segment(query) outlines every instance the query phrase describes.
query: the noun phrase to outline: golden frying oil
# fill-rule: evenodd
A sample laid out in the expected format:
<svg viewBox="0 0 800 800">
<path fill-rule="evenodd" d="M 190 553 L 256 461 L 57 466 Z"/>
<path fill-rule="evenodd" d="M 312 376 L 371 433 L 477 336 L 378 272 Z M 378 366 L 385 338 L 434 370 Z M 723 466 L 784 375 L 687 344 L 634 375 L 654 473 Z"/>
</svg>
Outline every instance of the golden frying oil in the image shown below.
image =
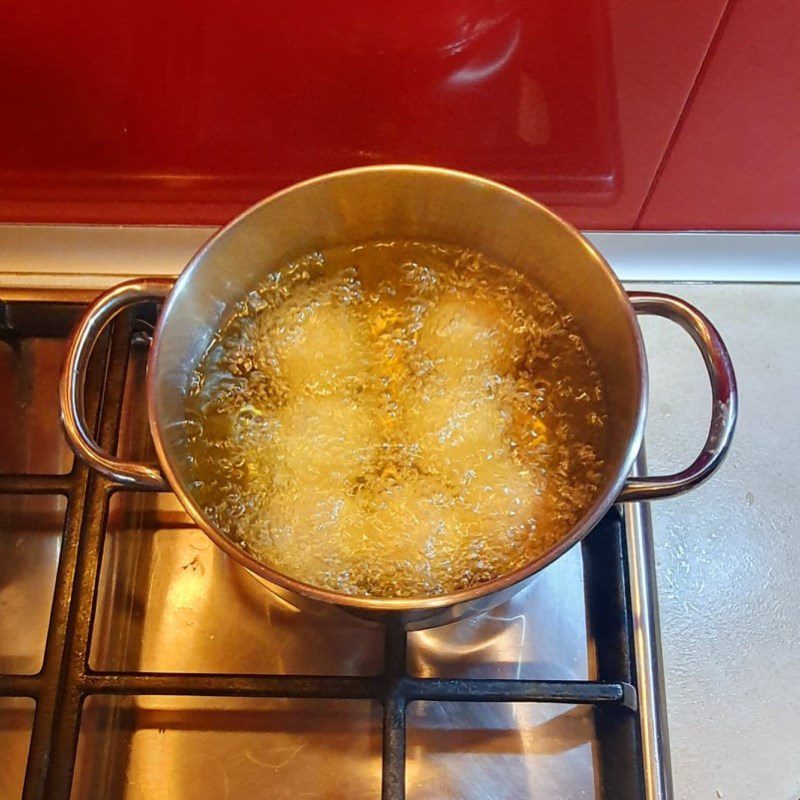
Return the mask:
<svg viewBox="0 0 800 800">
<path fill-rule="evenodd" d="M 520 567 L 549 548 L 568 532 L 594 497 L 602 470 L 605 412 L 602 383 L 573 319 L 519 273 L 465 248 L 395 240 L 315 253 L 270 274 L 242 301 L 201 362 L 187 404 L 187 446 L 195 476 L 192 491 L 215 525 L 261 560 L 301 581 L 345 593 L 378 596 L 434 595 L 468 587 Z"/>
</svg>

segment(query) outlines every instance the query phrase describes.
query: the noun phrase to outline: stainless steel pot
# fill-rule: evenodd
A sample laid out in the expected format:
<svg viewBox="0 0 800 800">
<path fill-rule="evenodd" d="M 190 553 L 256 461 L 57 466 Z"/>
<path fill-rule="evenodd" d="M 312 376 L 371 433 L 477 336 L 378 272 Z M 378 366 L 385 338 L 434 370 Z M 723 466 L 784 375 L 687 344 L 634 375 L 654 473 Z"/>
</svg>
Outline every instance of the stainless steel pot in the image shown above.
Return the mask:
<svg viewBox="0 0 800 800">
<path fill-rule="evenodd" d="M 522 588 L 535 574 L 583 538 L 614 502 L 657 499 L 684 492 L 708 478 L 722 461 L 730 445 L 737 414 L 737 385 L 728 353 L 716 330 L 700 312 L 676 297 L 651 293 L 626 293 L 603 258 L 576 230 L 535 201 L 501 185 L 467 174 L 427 167 L 394 165 L 349 170 L 321 176 L 279 192 L 249 209 L 216 235 L 196 254 L 176 281 L 148 279 L 121 284 L 98 298 L 81 321 L 70 344 L 60 390 L 62 417 L 67 437 L 76 454 L 102 474 L 126 487 L 174 491 L 190 515 L 218 546 L 275 590 L 292 598 L 333 603 L 370 618 L 398 617 L 407 628 L 431 627 L 491 608 Z M 254 559 L 212 525 L 187 488 L 192 480 L 181 445 L 184 399 L 193 369 L 234 305 L 268 271 L 307 252 L 343 244 L 391 238 L 442 241 L 471 247 L 523 270 L 576 317 L 605 382 L 609 412 L 609 446 L 601 491 L 571 533 L 545 554 L 516 571 L 480 585 L 442 596 L 415 598 L 372 598 L 347 596 L 299 582 Z M 708 437 L 701 453 L 687 469 L 669 476 L 628 477 L 641 444 L 647 405 L 647 369 L 637 313 L 656 314 L 675 321 L 689 333 L 703 354 L 712 387 L 712 417 Z M 153 338 L 147 370 L 147 408 L 159 466 L 123 461 L 97 446 L 83 416 L 83 384 L 90 353 L 101 330 L 123 307 L 153 299 L 165 300 Z"/>
</svg>

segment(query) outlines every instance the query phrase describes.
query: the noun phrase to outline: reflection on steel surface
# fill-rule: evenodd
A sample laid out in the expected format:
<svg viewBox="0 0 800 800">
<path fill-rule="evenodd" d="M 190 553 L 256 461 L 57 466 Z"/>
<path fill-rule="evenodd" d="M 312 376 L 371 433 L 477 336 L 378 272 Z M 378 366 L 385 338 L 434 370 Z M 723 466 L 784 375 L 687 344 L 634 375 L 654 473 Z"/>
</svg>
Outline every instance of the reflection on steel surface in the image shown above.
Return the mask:
<svg viewBox="0 0 800 800">
<path fill-rule="evenodd" d="M 0 798 L 17 798 L 21 796 L 35 707 L 34 701 L 29 698 L 11 697 L 0 697 Z"/>
<path fill-rule="evenodd" d="M 65 499 L 57 496 L 13 495 L 0 494 L 0 673 L 33 675 L 41 668 L 61 545 L 61 533 L 64 523 Z"/>
</svg>

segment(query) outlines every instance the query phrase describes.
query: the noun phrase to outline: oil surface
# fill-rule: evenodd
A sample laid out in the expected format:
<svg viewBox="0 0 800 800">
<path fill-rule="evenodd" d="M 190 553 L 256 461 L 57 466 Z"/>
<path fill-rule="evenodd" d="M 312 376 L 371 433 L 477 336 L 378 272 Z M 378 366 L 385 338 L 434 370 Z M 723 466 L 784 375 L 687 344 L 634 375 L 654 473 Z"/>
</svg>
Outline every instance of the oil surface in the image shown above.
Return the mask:
<svg viewBox="0 0 800 800">
<path fill-rule="evenodd" d="M 572 317 L 518 272 L 467 249 L 427 243 L 396 241 L 372 243 L 312 254 L 270 274 L 244 298 L 208 350 L 196 372 L 186 411 L 187 448 L 195 478 L 191 490 L 212 521 L 256 558 L 297 579 L 342 593 L 379 596 L 415 596 L 439 594 L 474 585 L 524 565 L 565 536 L 595 496 L 602 469 L 605 409 L 601 380 Z"/>
</svg>

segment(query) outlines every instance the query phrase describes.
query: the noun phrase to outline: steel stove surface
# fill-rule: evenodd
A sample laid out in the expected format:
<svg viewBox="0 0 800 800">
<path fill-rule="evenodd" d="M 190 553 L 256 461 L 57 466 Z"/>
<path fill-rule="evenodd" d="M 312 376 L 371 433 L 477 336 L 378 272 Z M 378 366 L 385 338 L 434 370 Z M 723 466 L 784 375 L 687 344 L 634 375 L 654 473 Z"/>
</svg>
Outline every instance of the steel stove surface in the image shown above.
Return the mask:
<svg viewBox="0 0 800 800">
<path fill-rule="evenodd" d="M 637 516 L 613 510 L 586 540 L 548 568 L 525 591 L 487 615 L 413 635 L 370 627 L 340 611 L 301 612 L 268 592 L 196 529 L 172 495 L 124 491 L 73 461 L 59 429 L 56 386 L 69 331 L 84 307 L 71 302 L 33 302 L 29 292 L 24 301 L 9 299 L 0 306 L 0 684 L 0 798 L 349 798 L 547 798 L 615 800 L 665 797 L 664 745 L 653 717 L 658 710 L 657 648 L 646 589 L 647 539 L 630 535 Z M 95 355 L 87 384 L 87 402 L 103 441 L 127 456 L 152 457 L 142 399 L 147 323 L 125 316 Z"/>
</svg>

